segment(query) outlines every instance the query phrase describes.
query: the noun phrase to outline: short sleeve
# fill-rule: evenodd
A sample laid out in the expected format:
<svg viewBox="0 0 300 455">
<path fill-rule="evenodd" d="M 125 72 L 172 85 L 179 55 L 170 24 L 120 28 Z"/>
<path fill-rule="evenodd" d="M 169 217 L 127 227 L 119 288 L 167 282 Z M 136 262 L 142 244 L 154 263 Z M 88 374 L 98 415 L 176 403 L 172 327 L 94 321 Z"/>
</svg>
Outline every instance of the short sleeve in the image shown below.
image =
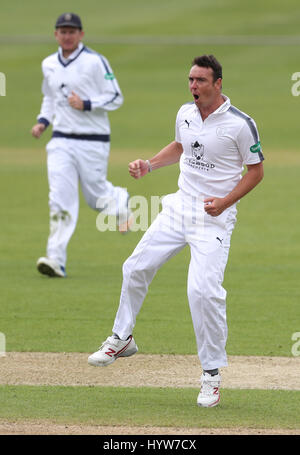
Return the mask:
<svg viewBox="0 0 300 455">
<path fill-rule="evenodd" d="M 238 148 L 243 160 L 243 164 L 256 164 L 264 160 L 259 135 L 255 121 L 249 117 L 243 122 L 243 125 L 239 133 L 237 138 L 237 142 Z"/>
<path fill-rule="evenodd" d="M 176 117 L 175 132 L 175 141 L 180 143 L 182 142 L 181 139 L 180 131 L 179 127 L 180 123 L 180 111 L 182 110 L 179 110 Z"/>
</svg>

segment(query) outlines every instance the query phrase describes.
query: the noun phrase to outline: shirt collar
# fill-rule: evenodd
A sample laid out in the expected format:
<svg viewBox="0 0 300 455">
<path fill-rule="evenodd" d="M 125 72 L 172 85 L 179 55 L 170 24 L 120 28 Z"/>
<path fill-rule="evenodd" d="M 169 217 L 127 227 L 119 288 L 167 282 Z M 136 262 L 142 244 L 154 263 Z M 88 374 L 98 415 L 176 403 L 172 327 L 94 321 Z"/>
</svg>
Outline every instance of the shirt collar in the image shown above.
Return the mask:
<svg viewBox="0 0 300 455">
<path fill-rule="evenodd" d="M 74 53 L 70 54 L 66 59 L 63 55 L 63 52 L 61 47 L 58 48 L 58 51 L 60 58 L 65 65 L 77 57 L 81 51 L 84 46 L 82 42 L 80 42 L 78 46 L 73 52 Z"/>
<path fill-rule="evenodd" d="M 230 108 L 231 104 L 230 100 L 226 95 L 222 94 L 222 98 L 224 99 L 224 103 L 220 105 L 218 109 L 217 109 L 211 114 L 216 114 L 225 112 Z"/>
</svg>

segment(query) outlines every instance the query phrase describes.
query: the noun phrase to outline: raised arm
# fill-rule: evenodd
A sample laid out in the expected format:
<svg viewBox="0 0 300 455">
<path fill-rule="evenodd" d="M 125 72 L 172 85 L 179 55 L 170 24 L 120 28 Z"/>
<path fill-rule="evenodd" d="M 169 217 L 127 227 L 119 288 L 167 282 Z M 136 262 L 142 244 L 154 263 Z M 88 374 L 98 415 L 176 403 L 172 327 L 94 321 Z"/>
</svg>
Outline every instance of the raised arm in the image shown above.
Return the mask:
<svg viewBox="0 0 300 455">
<path fill-rule="evenodd" d="M 182 145 L 179 142 L 173 141 L 165 147 L 157 154 L 149 160 L 138 159 L 130 163 L 129 164 L 129 173 L 133 178 L 138 179 L 142 177 L 153 170 L 166 166 L 174 164 L 178 162 L 183 151 Z"/>
</svg>

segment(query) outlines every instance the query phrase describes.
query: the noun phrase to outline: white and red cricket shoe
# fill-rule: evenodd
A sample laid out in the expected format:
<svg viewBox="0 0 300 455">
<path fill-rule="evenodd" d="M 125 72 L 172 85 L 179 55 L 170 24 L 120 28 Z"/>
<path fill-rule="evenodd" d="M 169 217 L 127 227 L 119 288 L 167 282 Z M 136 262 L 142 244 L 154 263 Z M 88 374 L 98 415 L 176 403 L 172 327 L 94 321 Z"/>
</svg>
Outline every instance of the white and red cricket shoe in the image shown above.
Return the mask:
<svg viewBox="0 0 300 455">
<path fill-rule="evenodd" d="M 123 341 L 113 335 L 106 339 L 100 347 L 99 350 L 92 354 L 88 358 L 88 364 L 95 366 L 107 366 L 114 362 L 117 358 L 122 357 L 128 357 L 134 354 L 139 350 L 132 336 L 130 335 L 127 340 Z"/>
<path fill-rule="evenodd" d="M 220 374 L 215 375 L 211 375 L 207 372 L 203 372 L 201 379 L 201 390 L 198 396 L 197 401 L 198 406 L 205 407 L 213 407 L 219 404 L 220 398 L 220 388 L 221 378 Z"/>
</svg>

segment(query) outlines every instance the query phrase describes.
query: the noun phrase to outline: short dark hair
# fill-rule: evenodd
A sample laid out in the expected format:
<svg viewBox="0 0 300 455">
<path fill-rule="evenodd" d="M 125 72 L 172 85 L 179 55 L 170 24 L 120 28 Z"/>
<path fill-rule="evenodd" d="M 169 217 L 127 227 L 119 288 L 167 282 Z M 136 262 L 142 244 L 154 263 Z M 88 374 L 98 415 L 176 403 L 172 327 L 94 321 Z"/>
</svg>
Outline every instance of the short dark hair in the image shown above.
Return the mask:
<svg viewBox="0 0 300 455">
<path fill-rule="evenodd" d="M 200 67 L 202 67 L 211 68 L 213 72 L 213 77 L 214 83 L 217 79 L 221 78 L 222 80 L 222 67 L 221 65 L 216 58 L 212 55 L 201 55 L 203 56 L 196 57 L 193 59 L 192 66 L 196 65 Z"/>
</svg>

